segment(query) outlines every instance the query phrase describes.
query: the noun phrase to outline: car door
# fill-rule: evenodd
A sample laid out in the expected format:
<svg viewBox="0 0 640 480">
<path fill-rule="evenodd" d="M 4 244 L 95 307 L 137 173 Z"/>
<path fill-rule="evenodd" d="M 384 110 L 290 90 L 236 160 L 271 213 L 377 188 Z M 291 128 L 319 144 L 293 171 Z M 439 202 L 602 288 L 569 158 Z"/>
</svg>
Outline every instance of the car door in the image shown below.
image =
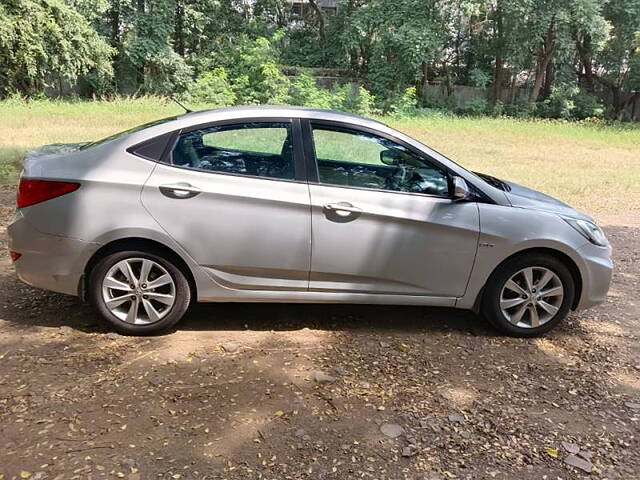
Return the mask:
<svg viewBox="0 0 640 480">
<path fill-rule="evenodd" d="M 173 239 L 222 286 L 234 289 L 289 290 L 307 290 L 310 264 L 310 212 L 308 186 L 303 174 L 300 142 L 296 140 L 300 123 L 292 118 L 254 121 L 235 121 L 231 123 L 200 126 L 179 132 L 164 163 L 159 163 L 144 186 L 142 194 L 143 205 Z"/>
<path fill-rule="evenodd" d="M 443 167 L 390 137 L 371 131 L 338 124 L 314 122 L 305 124 L 305 139 L 314 146 L 305 151 L 315 164 L 309 174 L 317 180 L 310 185 L 312 212 L 312 254 L 309 290 L 378 294 L 417 295 L 454 298 L 464 294 L 476 253 L 479 234 L 479 216 L 477 203 L 453 201 L 449 195 L 450 177 Z"/>
</svg>

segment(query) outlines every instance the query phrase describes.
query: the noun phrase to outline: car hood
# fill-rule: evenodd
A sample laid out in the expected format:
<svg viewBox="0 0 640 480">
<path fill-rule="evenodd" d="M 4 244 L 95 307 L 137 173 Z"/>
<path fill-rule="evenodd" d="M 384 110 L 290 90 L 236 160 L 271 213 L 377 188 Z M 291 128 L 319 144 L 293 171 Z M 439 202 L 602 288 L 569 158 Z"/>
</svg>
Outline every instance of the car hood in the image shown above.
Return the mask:
<svg viewBox="0 0 640 480">
<path fill-rule="evenodd" d="M 530 209 L 540 210 L 578 219 L 583 219 L 591 222 L 595 221 L 591 217 L 575 209 L 563 202 L 555 198 L 543 193 L 518 184 L 513 182 L 505 181 L 503 182 L 510 187 L 510 191 L 505 192 L 508 199 L 514 207 Z"/>
<path fill-rule="evenodd" d="M 553 213 L 573 218 L 586 220 L 592 222 L 594 221 L 591 217 L 575 209 L 563 202 L 551 196 L 513 182 L 495 178 L 485 174 L 475 173 L 488 183 L 504 191 L 507 198 L 513 207 L 537 210 Z"/>
</svg>

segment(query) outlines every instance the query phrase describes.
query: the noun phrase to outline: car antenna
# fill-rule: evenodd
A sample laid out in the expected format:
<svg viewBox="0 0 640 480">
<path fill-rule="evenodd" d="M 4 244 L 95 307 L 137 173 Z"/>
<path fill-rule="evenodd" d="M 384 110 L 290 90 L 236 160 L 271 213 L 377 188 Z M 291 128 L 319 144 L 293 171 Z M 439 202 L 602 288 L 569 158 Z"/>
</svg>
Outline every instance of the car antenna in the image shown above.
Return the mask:
<svg viewBox="0 0 640 480">
<path fill-rule="evenodd" d="M 178 101 L 175 97 L 171 96 L 170 98 L 177 104 L 182 108 L 184 109 L 186 113 L 191 113 L 194 112 L 183 105 L 183 104 Z"/>
</svg>

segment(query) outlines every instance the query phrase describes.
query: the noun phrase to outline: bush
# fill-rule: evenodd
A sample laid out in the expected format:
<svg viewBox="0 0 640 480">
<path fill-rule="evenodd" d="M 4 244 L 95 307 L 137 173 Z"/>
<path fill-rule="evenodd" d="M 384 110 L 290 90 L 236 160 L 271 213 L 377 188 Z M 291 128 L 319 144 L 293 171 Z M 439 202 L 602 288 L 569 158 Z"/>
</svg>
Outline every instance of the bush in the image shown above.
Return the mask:
<svg viewBox="0 0 640 480">
<path fill-rule="evenodd" d="M 481 98 L 475 98 L 467 102 L 461 110 L 461 113 L 474 116 L 486 115 L 489 109 L 489 104 L 486 98 L 479 97 Z"/>
<path fill-rule="evenodd" d="M 288 104 L 318 108 L 335 108 L 335 103 L 332 101 L 331 94 L 328 90 L 318 87 L 313 76 L 306 72 L 303 72 L 296 77 L 291 86 Z"/>
<path fill-rule="evenodd" d="M 347 84 L 339 88 L 337 92 L 339 96 L 344 95 L 340 109 L 346 111 L 365 116 L 371 115 L 378 112 L 375 108 L 375 96 L 372 94 L 362 86 L 355 86 L 351 84 Z"/>
<path fill-rule="evenodd" d="M 391 103 L 388 109 L 389 113 L 396 116 L 406 116 L 415 115 L 417 108 L 417 90 L 415 86 L 407 88 L 401 97 Z"/>
<path fill-rule="evenodd" d="M 208 103 L 217 106 L 229 106 L 234 104 L 236 100 L 236 96 L 229 81 L 226 70 L 221 66 L 210 71 L 200 74 L 196 80 L 190 92 L 186 97 L 197 102 Z"/>
<path fill-rule="evenodd" d="M 579 119 L 584 119 L 603 118 L 605 110 L 601 100 L 597 97 L 595 95 L 580 91 L 580 92 L 576 94 L 573 100 L 575 107 L 573 114 L 574 118 Z"/>
<path fill-rule="evenodd" d="M 282 36 L 276 33 L 271 40 L 264 37 L 259 37 L 251 42 L 243 44 L 236 58 L 231 59 L 228 67 L 233 79 L 233 89 L 239 104 L 282 104 L 287 102 L 288 98 L 290 83 L 287 77 L 283 75 L 278 66 L 278 50 L 271 44 Z"/>
</svg>

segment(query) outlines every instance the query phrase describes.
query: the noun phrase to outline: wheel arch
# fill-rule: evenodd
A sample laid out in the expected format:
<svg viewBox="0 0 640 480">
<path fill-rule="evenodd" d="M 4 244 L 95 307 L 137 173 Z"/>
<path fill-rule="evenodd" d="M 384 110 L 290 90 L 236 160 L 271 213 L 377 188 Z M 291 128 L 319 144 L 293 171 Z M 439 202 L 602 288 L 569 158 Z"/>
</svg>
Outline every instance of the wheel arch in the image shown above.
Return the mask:
<svg viewBox="0 0 640 480">
<path fill-rule="evenodd" d="M 192 299 L 197 299 L 197 286 L 194 275 L 191 269 L 185 261 L 179 254 L 169 247 L 155 240 L 142 237 L 129 237 L 112 240 L 101 247 L 90 257 L 86 264 L 80 282 L 78 294 L 82 301 L 86 301 L 86 289 L 89 276 L 92 270 L 100 260 L 113 253 L 129 250 L 139 250 L 159 255 L 173 262 L 180 269 L 187 279 L 192 295 Z"/>
<path fill-rule="evenodd" d="M 579 303 L 582 293 L 583 284 L 582 277 L 579 267 L 571 257 L 562 251 L 553 248 L 543 247 L 531 247 L 516 252 L 507 257 L 494 267 L 479 292 L 473 306 L 473 311 L 477 314 L 480 310 L 487 282 L 488 283 L 495 271 L 507 262 L 522 255 L 533 254 L 542 254 L 552 256 L 561 261 L 569 270 L 573 279 L 575 288 L 575 294 L 571 309 L 574 310 Z"/>
</svg>

